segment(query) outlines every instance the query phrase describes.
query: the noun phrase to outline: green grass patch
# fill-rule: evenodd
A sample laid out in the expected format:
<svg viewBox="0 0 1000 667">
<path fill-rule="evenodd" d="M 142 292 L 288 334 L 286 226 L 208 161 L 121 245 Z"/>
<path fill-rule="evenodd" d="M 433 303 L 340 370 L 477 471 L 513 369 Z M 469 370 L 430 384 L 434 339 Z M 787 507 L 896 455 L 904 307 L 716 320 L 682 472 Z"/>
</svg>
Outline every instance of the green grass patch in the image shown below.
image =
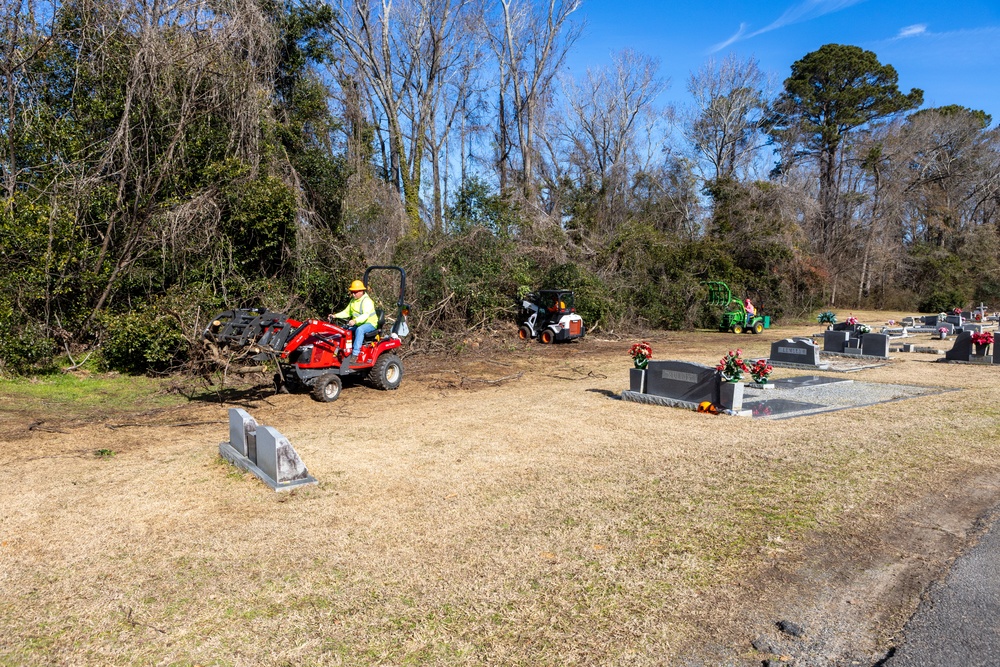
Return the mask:
<svg viewBox="0 0 1000 667">
<path fill-rule="evenodd" d="M 55 374 L 29 378 L 0 379 L 0 413 L 25 413 L 57 418 L 61 420 L 84 419 L 99 416 L 104 417 L 170 407 L 186 403 L 187 399 L 180 395 L 166 392 L 166 383 L 158 378 L 112 374 L 97 374 L 80 377 L 68 374 Z"/>
</svg>

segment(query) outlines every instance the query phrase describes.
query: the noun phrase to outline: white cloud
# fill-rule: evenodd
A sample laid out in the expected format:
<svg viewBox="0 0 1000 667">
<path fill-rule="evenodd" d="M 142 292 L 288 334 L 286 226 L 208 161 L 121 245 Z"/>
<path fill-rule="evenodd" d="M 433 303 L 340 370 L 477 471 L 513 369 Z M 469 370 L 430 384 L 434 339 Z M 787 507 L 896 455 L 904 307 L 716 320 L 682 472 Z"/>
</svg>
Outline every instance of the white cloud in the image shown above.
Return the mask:
<svg viewBox="0 0 1000 667">
<path fill-rule="evenodd" d="M 742 39 L 745 33 L 747 25 L 746 23 L 741 23 L 737 32 L 728 39 L 713 46 L 709 51 L 709 53 L 715 53 Z"/>
<path fill-rule="evenodd" d="M 751 38 L 789 25 L 806 21 L 853 6 L 866 0 L 801 0 L 796 4 L 792 5 L 777 19 L 770 24 L 752 33 L 746 34 L 747 24 L 741 23 L 739 30 L 730 38 L 712 47 L 709 52 L 714 53 L 736 42 Z"/>
<path fill-rule="evenodd" d="M 916 24 L 909 26 L 900 29 L 897 38 L 905 38 L 925 34 L 927 33 L 927 24 Z"/>
</svg>

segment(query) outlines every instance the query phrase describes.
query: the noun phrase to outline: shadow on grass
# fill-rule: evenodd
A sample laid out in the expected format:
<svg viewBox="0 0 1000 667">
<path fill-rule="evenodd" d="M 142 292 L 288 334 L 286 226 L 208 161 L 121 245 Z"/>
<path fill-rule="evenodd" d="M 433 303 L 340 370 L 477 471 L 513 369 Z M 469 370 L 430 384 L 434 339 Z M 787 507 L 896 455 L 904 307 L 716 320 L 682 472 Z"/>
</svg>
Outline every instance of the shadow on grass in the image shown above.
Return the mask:
<svg viewBox="0 0 1000 667">
<path fill-rule="evenodd" d="M 584 391 L 600 394 L 612 399 L 617 400 L 621 400 L 621 397 L 619 393 L 609 390 L 603 389 L 591 388 Z"/>
<path fill-rule="evenodd" d="M 195 402 L 237 405 L 243 407 L 252 407 L 255 402 L 266 401 L 277 394 L 274 385 L 267 383 L 248 387 L 230 387 L 210 388 L 195 390 L 187 395 L 188 401 Z"/>
</svg>

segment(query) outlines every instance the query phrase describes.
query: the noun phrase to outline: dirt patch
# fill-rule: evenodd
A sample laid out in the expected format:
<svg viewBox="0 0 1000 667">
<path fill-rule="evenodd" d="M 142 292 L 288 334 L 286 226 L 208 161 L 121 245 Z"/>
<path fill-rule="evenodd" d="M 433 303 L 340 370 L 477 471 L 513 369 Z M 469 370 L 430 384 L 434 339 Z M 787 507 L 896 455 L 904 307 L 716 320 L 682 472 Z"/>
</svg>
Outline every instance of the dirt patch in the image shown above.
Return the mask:
<svg viewBox="0 0 1000 667">
<path fill-rule="evenodd" d="M 995 499 L 1000 468 L 994 431 L 1000 395 L 992 368 L 924 363 L 920 355 L 900 356 L 891 366 L 855 373 L 857 380 L 968 389 L 934 396 L 777 422 L 712 416 L 618 400 L 628 381 L 628 342 L 593 336 L 573 345 L 486 345 L 457 356 L 409 355 L 398 392 L 348 385 L 336 403 L 320 404 L 303 395 L 220 393 L 233 403 L 197 402 L 153 414 L 63 424 L 52 414 L 6 413 L 6 430 L 22 434 L 0 450 L 0 664 L 629 664 L 759 664 L 764 654 L 749 645 L 759 637 L 785 641 L 770 625 L 783 618 L 803 625 L 807 637 L 774 647 L 797 652 L 799 665 L 828 656 L 876 656 L 888 649 L 923 589 L 966 541 L 976 516 Z M 217 459 L 217 442 L 226 438 L 225 409 L 235 403 L 288 436 L 320 485 L 278 495 Z M 814 325 L 749 336 L 691 332 L 649 335 L 656 356 L 714 363 L 728 348 L 742 345 L 748 356 L 767 354 L 771 339 L 812 332 Z M 52 431 L 27 430 L 37 418 L 55 427 Z"/>
</svg>

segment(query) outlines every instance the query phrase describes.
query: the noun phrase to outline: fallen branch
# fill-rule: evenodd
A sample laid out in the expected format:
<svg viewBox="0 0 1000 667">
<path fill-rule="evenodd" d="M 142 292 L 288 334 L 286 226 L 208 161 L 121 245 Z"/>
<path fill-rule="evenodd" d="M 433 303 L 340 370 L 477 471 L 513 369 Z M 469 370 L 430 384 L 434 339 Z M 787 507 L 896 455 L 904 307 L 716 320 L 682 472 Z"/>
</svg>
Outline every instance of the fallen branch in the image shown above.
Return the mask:
<svg viewBox="0 0 1000 667">
<path fill-rule="evenodd" d="M 177 427 L 185 427 L 218 424 L 225 424 L 229 422 L 215 419 L 211 421 L 203 421 L 185 422 L 169 424 L 149 423 L 132 422 L 128 423 L 110 424 L 105 424 L 106 428 L 113 429 L 132 427 L 166 427 L 170 428 Z"/>
</svg>

